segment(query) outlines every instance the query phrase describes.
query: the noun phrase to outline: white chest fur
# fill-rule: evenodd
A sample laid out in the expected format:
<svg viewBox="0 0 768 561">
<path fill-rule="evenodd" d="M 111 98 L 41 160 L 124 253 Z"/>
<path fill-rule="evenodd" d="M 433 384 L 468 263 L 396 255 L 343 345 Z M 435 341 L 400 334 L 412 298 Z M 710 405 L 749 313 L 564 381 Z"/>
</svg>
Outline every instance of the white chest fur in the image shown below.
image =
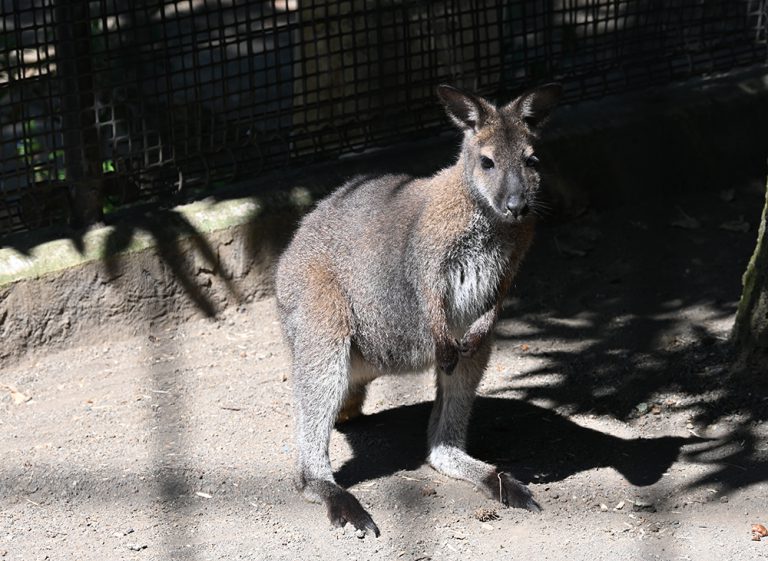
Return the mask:
<svg viewBox="0 0 768 561">
<path fill-rule="evenodd" d="M 446 303 L 449 309 L 449 316 L 455 326 L 464 329 L 489 308 L 495 300 L 502 275 L 508 263 L 511 248 L 506 248 L 494 234 L 489 224 L 482 217 L 475 217 L 466 232 L 457 242 L 449 253 L 446 271 L 448 287 Z"/>
</svg>

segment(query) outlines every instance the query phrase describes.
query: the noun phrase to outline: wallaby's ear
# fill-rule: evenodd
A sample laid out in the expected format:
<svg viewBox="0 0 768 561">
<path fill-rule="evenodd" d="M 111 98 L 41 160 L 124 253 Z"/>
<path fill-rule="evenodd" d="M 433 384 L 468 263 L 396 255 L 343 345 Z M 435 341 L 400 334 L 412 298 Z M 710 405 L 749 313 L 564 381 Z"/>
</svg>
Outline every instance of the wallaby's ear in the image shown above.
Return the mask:
<svg viewBox="0 0 768 561">
<path fill-rule="evenodd" d="M 444 105 L 448 115 L 455 124 L 461 129 L 477 131 L 483 124 L 487 116 L 488 109 L 484 101 L 470 94 L 461 91 L 451 86 L 445 85 L 440 85 L 437 89 L 438 96 Z"/>
<path fill-rule="evenodd" d="M 527 123 L 532 128 L 536 128 L 542 124 L 549 116 L 551 112 L 557 104 L 562 92 L 562 86 L 557 83 L 549 83 L 527 91 L 511 102 L 503 109 L 506 111 L 513 111 Z"/>
</svg>

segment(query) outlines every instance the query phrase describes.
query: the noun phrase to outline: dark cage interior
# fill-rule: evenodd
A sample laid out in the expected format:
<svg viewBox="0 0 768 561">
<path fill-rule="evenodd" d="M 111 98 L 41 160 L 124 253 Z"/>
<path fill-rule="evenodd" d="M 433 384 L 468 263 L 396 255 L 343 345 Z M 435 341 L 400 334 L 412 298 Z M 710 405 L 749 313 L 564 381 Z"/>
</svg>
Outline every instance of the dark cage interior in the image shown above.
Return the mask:
<svg viewBox="0 0 768 561">
<path fill-rule="evenodd" d="M 121 205 L 141 200 L 175 200 L 219 187 L 234 179 L 293 164 L 327 159 L 437 133 L 448 125 L 435 101 L 435 85 L 446 82 L 497 98 L 508 97 L 525 85 L 549 79 L 563 81 L 570 102 L 766 63 L 767 0 L 555 0 L 511 1 L 280 0 L 260 1 L 194 0 L 124 2 L 116 0 L 2 0 L 0 20 L 0 235 L 56 224 L 88 225 Z"/>
</svg>

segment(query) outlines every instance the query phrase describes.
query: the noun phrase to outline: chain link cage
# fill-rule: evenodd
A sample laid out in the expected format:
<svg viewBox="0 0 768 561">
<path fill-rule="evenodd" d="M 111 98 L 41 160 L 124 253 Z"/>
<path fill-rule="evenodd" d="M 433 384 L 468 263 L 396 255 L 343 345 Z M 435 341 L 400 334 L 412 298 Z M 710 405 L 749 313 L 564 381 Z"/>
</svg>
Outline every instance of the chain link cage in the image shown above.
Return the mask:
<svg viewBox="0 0 768 561">
<path fill-rule="evenodd" d="M 288 166 L 295 166 L 436 134 L 448 125 L 435 99 L 435 86 L 444 82 L 503 99 L 533 83 L 554 79 L 565 83 L 568 101 L 584 100 L 689 78 L 765 64 L 768 0 L 271 0 L 267 1 L 227 0 L 0 0 L 0 235 L 58 224 L 88 225 L 122 205 L 145 200 L 166 203 L 213 190 L 233 180 Z"/>
</svg>

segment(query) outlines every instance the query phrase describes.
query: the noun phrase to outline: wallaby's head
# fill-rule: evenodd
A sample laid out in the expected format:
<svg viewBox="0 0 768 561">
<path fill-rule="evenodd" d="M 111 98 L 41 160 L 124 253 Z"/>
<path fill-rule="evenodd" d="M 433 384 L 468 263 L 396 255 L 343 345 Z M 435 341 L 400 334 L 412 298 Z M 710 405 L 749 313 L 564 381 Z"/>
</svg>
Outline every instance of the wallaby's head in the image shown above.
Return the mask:
<svg viewBox="0 0 768 561">
<path fill-rule="evenodd" d="M 452 120 L 465 133 L 460 161 L 469 188 L 482 204 L 487 204 L 498 218 L 507 222 L 517 222 L 525 219 L 535 207 L 540 180 L 537 168 L 539 163 L 534 144 L 540 127 L 556 104 L 561 94 L 561 86 L 557 84 L 547 84 L 524 93 L 506 105 L 499 107 L 482 98 L 445 85 L 438 86 L 438 94 Z"/>
</svg>

